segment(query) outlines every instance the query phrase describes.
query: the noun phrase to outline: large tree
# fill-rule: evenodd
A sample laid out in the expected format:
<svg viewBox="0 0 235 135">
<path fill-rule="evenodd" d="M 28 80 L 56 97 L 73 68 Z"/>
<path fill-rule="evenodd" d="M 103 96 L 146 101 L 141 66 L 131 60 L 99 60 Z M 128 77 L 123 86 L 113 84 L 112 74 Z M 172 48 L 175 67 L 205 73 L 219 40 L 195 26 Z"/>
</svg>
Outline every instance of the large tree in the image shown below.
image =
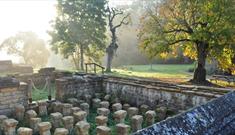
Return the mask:
<svg viewBox="0 0 235 135">
<path fill-rule="evenodd" d="M 163 53 L 169 53 L 173 51 L 176 47 L 180 47 L 184 49 L 184 54 L 196 59 L 197 61 L 197 67 L 194 73 L 193 82 L 198 83 L 206 83 L 206 74 L 205 65 L 206 59 L 215 58 L 221 63 L 227 60 L 226 64 L 231 63 L 231 59 L 234 54 L 234 48 L 235 18 L 235 5 L 234 0 L 168 0 L 159 2 L 154 10 L 149 10 L 142 19 L 142 23 L 140 32 L 139 36 L 140 36 L 141 43 L 140 47 L 148 53 L 149 52 L 153 55 L 157 55 Z"/>
<path fill-rule="evenodd" d="M 89 0 L 58 0 L 57 9 L 57 16 L 53 24 L 53 31 L 48 32 L 52 38 L 51 42 L 53 50 L 57 53 L 61 53 L 66 58 L 71 57 L 73 60 L 76 67 L 78 68 L 80 63 L 81 70 L 84 70 L 84 57 L 87 57 L 87 60 L 98 60 L 105 47 L 105 42 L 106 34 L 105 36 L 106 27 L 105 29 L 106 24 L 105 19 L 105 10 L 106 0 L 99 1 Z"/>
<path fill-rule="evenodd" d="M 123 25 L 127 25 L 129 24 L 129 20 L 128 19 L 130 15 L 131 14 L 127 14 L 125 15 L 124 11 L 120 10 L 122 9 L 112 8 L 108 7 L 107 9 L 108 17 L 108 23 L 109 29 L 111 33 L 111 41 L 110 45 L 106 48 L 107 58 L 106 72 L 111 72 L 111 69 L 112 61 L 116 51 L 117 51 L 118 47 L 117 41 L 117 37 L 116 33 L 117 29 L 121 27 Z M 116 19 L 121 16 L 122 17 L 121 21 L 116 24 L 115 23 L 115 19 Z"/>
<path fill-rule="evenodd" d="M 33 66 L 35 68 L 46 66 L 48 60 L 49 54 L 50 56 L 49 51 L 46 47 L 45 43 L 42 39 L 38 38 L 38 37 L 35 33 L 31 32 L 20 32 L 15 35 L 4 40 L 0 46 L 0 50 L 2 49 L 7 51 L 8 54 L 17 56 L 22 58 L 25 63 L 25 64 Z"/>
</svg>

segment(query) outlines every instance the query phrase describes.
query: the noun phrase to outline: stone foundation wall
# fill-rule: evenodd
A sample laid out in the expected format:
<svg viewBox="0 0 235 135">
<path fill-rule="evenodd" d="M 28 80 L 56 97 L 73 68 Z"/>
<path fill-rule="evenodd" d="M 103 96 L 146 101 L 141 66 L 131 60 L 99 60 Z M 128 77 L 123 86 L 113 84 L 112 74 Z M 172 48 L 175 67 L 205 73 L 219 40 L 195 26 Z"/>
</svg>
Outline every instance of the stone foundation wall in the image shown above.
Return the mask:
<svg viewBox="0 0 235 135">
<path fill-rule="evenodd" d="M 231 90 L 227 89 L 211 88 L 207 87 L 187 86 L 165 83 L 160 81 L 156 81 L 141 79 L 126 78 L 114 77 L 107 77 L 104 80 L 104 87 L 107 94 L 114 94 L 118 97 L 123 101 L 136 106 L 139 106 L 143 104 L 146 104 L 153 108 L 163 106 L 167 107 L 172 110 L 178 111 L 182 110 L 186 110 L 193 107 L 204 104 L 213 99 L 221 96 L 231 91 Z"/>
<path fill-rule="evenodd" d="M 0 115 L 5 115 L 9 116 L 13 115 L 14 108 L 16 105 L 21 104 L 27 107 L 28 103 L 27 88 L 28 85 L 25 83 L 18 83 L 14 81 L 16 80 L 6 79 L 8 80 L 4 79 L 6 81 L 1 81 L 4 78 L 0 78 L 0 83 L 5 85 L 0 85 Z"/>
<path fill-rule="evenodd" d="M 102 90 L 107 94 L 114 95 L 120 99 L 124 103 L 128 103 L 134 106 L 139 106 L 143 104 L 149 105 L 152 109 L 163 106 L 167 107 L 172 110 L 178 112 L 176 111 L 186 110 L 193 107 L 204 104 L 213 99 L 221 96 L 231 91 L 230 89 L 226 89 L 205 87 L 184 85 L 179 85 L 167 83 L 159 81 L 133 78 L 125 78 L 109 76 L 103 76 L 102 78 L 94 76 L 90 76 L 84 78 L 80 77 L 74 78 L 62 78 L 56 80 L 56 99 L 63 100 L 67 97 L 78 97 L 82 95 L 87 94 L 93 95 L 98 92 Z"/>
<path fill-rule="evenodd" d="M 65 77 L 58 79 L 56 79 L 56 100 L 63 101 L 67 98 L 75 97 L 79 97 L 86 94 L 93 95 L 97 92 L 101 92 L 103 88 L 102 78 L 98 77 L 89 76 L 81 77 L 83 76 L 78 76 L 76 77 Z"/>
</svg>

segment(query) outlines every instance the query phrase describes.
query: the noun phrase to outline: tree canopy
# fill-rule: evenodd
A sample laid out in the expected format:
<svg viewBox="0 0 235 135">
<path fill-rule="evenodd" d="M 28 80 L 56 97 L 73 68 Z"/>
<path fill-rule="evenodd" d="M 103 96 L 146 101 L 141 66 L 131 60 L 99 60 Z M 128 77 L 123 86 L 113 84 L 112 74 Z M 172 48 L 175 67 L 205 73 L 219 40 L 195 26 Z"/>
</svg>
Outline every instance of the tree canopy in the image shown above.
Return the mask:
<svg viewBox="0 0 235 135">
<path fill-rule="evenodd" d="M 52 38 L 51 42 L 52 46 L 52 50 L 63 55 L 66 58 L 72 57 L 76 67 L 78 68 L 80 62 L 80 67 L 83 71 L 84 60 L 84 56 L 86 56 L 88 60 L 93 60 L 98 61 L 104 52 L 106 37 L 105 33 L 106 31 L 105 10 L 106 0 L 99 1 L 89 0 L 58 0 L 57 9 L 58 15 L 53 22 L 53 31 L 48 32 Z"/>
<path fill-rule="evenodd" d="M 31 32 L 20 32 L 15 35 L 4 40 L 0 46 L 0 50 L 2 49 L 7 51 L 8 54 L 22 57 L 25 63 L 25 64 L 33 66 L 35 68 L 43 67 L 46 66 L 48 59 L 49 55 L 50 55 L 49 51 L 46 47 L 45 42 L 41 39 L 39 39 L 37 35 L 35 33 Z"/>
<path fill-rule="evenodd" d="M 152 56 L 159 55 L 165 53 L 165 54 L 173 52 L 177 47 L 183 48 L 184 54 L 193 58 L 197 60 L 198 65 L 195 71 L 193 80 L 196 82 L 203 82 L 206 80 L 205 67 L 205 63 L 206 59 L 216 58 L 220 64 L 221 68 L 227 68 L 231 66 L 235 50 L 235 40 L 234 36 L 235 32 L 235 0 L 212 0 L 214 1 L 206 0 L 166 0 L 159 2 L 154 10 L 150 10 L 146 13 L 142 19 L 141 29 L 139 35 L 141 42 L 140 46 L 148 55 Z"/>
</svg>

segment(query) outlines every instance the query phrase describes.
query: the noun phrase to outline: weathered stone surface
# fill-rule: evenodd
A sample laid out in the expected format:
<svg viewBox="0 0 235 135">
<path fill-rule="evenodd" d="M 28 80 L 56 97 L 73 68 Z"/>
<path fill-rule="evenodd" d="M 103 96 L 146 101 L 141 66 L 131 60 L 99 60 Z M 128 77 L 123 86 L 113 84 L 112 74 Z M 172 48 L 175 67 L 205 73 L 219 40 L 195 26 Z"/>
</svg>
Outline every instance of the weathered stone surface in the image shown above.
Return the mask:
<svg viewBox="0 0 235 135">
<path fill-rule="evenodd" d="M 80 121 L 87 121 L 86 116 L 87 118 L 87 113 L 84 111 L 80 111 L 78 112 L 73 114 L 74 119 L 75 123 L 76 123 Z"/>
<path fill-rule="evenodd" d="M 64 116 L 68 116 L 71 115 L 71 110 L 73 107 L 73 105 L 71 104 L 66 104 L 68 103 L 64 104 L 63 103 L 62 113 Z"/>
<path fill-rule="evenodd" d="M 129 135 L 130 127 L 130 126 L 123 123 L 120 123 L 116 125 L 116 129 L 117 135 Z"/>
<path fill-rule="evenodd" d="M 78 122 L 75 126 L 75 134 L 78 135 L 89 135 L 90 124 L 85 121 L 82 121 Z"/>
<path fill-rule="evenodd" d="M 101 100 L 97 98 L 93 99 L 92 100 L 92 104 L 93 108 L 99 108 L 100 106 L 100 104 Z"/>
<path fill-rule="evenodd" d="M 128 107 L 127 114 L 128 112 L 128 117 L 131 118 L 133 117 L 131 116 L 138 115 L 139 111 L 139 109 L 135 107 L 130 107 L 129 109 Z"/>
<path fill-rule="evenodd" d="M 90 106 L 92 97 L 90 94 L 85 94 L 84 97 L 85 102 L 89 104 Z"/>
<path fill-rule="evenodd" d="M 4 133 L 6 135 L 16 135 L 16 128 L 18 123 L 19 122 L 14 119 L 7 119 L 3 121 L 3 125 Z"/>
<path fill-rule="evenodd" d="M 106 96 L 105 94 L 104 100 L 106 101 L 110 101 L 111 97 L 111 95 L 107 94 Z"/>
<path fill-rule="evenodd" d="M 112 111 L 115 112 L 121 110 L 122 110 L 122 104 L 120 103 L 116 103 L 112 105 Z"/>
<path fill-rule="evenodd" d="M 33 130 L 29 128 L 20 127 L 17 131 L 17 135 L 32 135 L 33 134 Z"/>
<path fill-rule="evenodd" d="M 22 121 L 24 119 L 25 107 L 22 105 L 16 105 L 15 108 L 15 116 L 18 121 Z"/>
<path fill-rule="evenodd" d="M 98 108 L 97 110 L 97 114 L 103 116 L 108 116 L 110 114 L 110 110 L 105 108 Z"/>
<path fill-rule="evenodd" d="M 61 113 L 57 112 L 56 113 L 52 113 L 50 114 L 50 118 L 53 130 L 54 129 L 61 127 L 59 126 L 62 125 L 62 121 L 63 115 Z"/>
<path fill-rule="evenodd" d="M 3 124 L 4 120 L 8 119 L 8 117 L 4 115 L 0 115 L 0 133 L 3 129 Z"/>
<path fill-rule="evenodd" d="M 74 98 L 70 98 L 67 100 L 68 102 L 69 103 L 76 107 L 77 105 L 78 107 L 78 99 Z"/>
<path fill-rule="evenodd" d="M 63 124 L 66 129 L 68 129 L 69 133 L 70 132 L 73 130 L 74 118 L 71 116 L 66 116 L 62 118 Z"/>
<path fill-rule="evenodd" d="M 40 135 L 51 135 L 50 128 L 51 130 L 51 126 L 52 127 L 50 122 L 42 122 L 38 124 L 39 131 Z"/>
<path fill-rule="evenodd" d="M 88 115 L 89 113 L 89 109 L 90 107 L 88 103 L 83 103 L 81 104 L 80 105 L 81 109 L 87 113 Z"/>
<path fill-rule="evenodd" d="M 110 105 L 108 101 L 104 101 L 100 102 L 100 108 L 104 108 L 109 109 L 109 105 Z"/>
<path fill-rule="evenodd" d="M 71 113 L 71 115 L 72 115 L 77 112 L 81 111 L 81 108 L 77 107 L 74 107 L 70 109 Z"/>
<path fill-rule="evenodd" d="M 108 118 L 109 117 L 103 116 L 97 116 L 95 120 L 96 121 L 96 125 L 99 126 L 107 126 Z"/>
<path fill-rule="evenodd" d="M 103 126 L 100 126 L 96 127 L 96 129 L 97 135 L 111 135 L 111 129 L 109 127 Z"/>
<path fill-rule="evenodd" d="M 48 114 L 47 109 L 47 102 L 45 101 L 39 101 L 37 102 L 38 104 L 38 110 L 39 116 L 44 116 Z"/>
<path fill-rule="evenodd" d="M 33 110 L 28 110 L 25 115 L 26 123 L 27 124 L 29 125 L 30 123 L 30 119 L 32 118 L 36 118 L 37 117 L 37 113 Z"/>
<path fill-rule="evenodd" d="M 157 116 L 160 121 L 164 120 L 165 118 L 166 120 L 167 115 L 166 117 L 167 108 L 165 107 L 160 107 L 156 109 Z"/>
<path fill-rule="evenodd" d="M 137 135 L 158 135 L 167 134 L 171 135 L 175 134 L 179 134 L 198 135 L 196 134 L 205 135 L 203 134 L 210 135 L 230 135 L 235 134 L 235 111 L 234 113 L 235 107 L 235 92 L 231 92 L 231 93 L 207 103 L 207 104 L 199 106 L 181 114 L 155 124 L 148 128 L 142 130 L 134 134 Z"/>
<path fill-rule="evenodd" d="M 142 115 L 146 113 L 149 109 L 149 106 L 144 104 L 140 106 L 140 112 Z"/>
<path fill-rule="evenodd" d="M 130 105 L 126 103 L 123 105 L 123 110 L 126 110 L 127 112 L 128 108 L 130 108 Z"/>
<path fill-rule="evenodd" d="M 53 102 L 52 104 L 53 112 L 62 112 L 63 105 L 61 104 L 63 103 L 56 101 L 58 102 Z"/>
<path fill-rule="evenodd" d="M 63 128 L 56 128 L 54 134 L 55 135 L 68 135 L 69 133 L 69 131 L 67 129 Z"/>
<path fill-rule="evenodd" d="M 38 124 L 42 122 L 41 118 L 31 118 L 30 121 L 30 128 L 33 129 L 33 133 L 36 134 L 39 132 Z"/>
<path fill-rule="evenodd" d="M 132 132 L 135 132 L 142 129 L 143 118 L 144 117 L 140 115 L 136 115 L 132 117 L 131 120 L 131 126 Z"/>
<path fill-rule="evenodd" d="M 149 126 L 154 124 L 156 115 L 155 111 L 152 111 L 150 110 L 145 113 L 145 118 L 147 126 Z"/>
<path fill-rule="evenodd" d="M 125 120 L 127 113 L 125 110 L 120 110 L 115 112 L 114 112 L 113 116 L 116 123 L 124 123 L 125 121 Z"/>
</svg>

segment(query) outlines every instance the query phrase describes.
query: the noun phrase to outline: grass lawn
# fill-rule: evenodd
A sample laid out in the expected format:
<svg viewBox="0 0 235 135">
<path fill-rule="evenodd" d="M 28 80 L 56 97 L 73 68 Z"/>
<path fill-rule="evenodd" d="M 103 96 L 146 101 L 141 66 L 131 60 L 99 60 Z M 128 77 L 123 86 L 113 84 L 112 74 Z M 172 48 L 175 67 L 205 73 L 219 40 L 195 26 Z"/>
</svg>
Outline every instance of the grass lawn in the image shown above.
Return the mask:
<svg viewBox="0 0 235 135">
<path fill-rule="evenodd" d="M 194 65 L 192 64 L 158 64 L 156 65 L 152 65 L 152 70 L 150 65 L 130 65 L 117 68 L 113 69 L 111 75 L 122 76 L 133 76 L 137 77 L 156 78 L 161 78 L 174 79 L 172 78 L 179 79 L 188 79 L 192 77 L 192 73 L 189 73 L 188 71 L 189 69 L 194 67 Z"/>
<path fill-rule="evenodd" d="M 44 88 L 40 87 L 37 87 L 37 89 L 33 89 L 32 93 L 32 97 L 33 101 L 42 100 L 49 98 L 48 97 L 48 89 L 42 90 Z M 52 94 L 52 98 L 55 98 L 55 84 L 52 84 L 51 89 Z"/>
</svg>

